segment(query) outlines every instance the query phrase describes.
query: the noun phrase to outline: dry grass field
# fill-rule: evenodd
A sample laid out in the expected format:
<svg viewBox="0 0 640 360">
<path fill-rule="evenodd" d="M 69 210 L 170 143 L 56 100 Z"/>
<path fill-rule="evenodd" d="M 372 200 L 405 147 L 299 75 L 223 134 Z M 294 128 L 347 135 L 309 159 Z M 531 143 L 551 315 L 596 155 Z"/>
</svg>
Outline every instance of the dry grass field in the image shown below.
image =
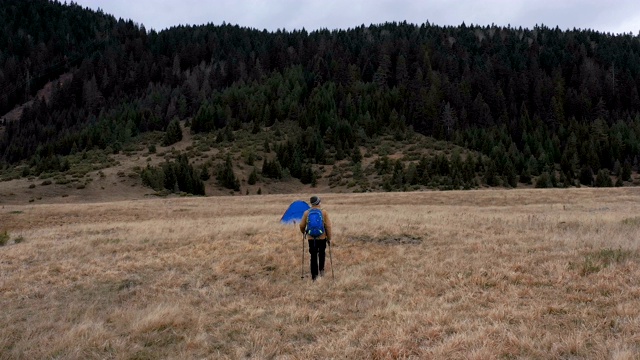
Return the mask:
<svg viewBox="0 0 640 360">
<path fill-rule="evenodd" d="M 490 190 L 404 193 L 322 194 L 324 208 L 331 212 L 334 228 L 332 253 L 335 281 L 327 263 L 327 276 L 313 284 L 308 275 L 301 280 L 302 239 L 295 226 L 279 225 L 279 218 L 292 200 L 307 199 L 312 194 L 160 199 L 98 203 L 5 205 L 0 211 L 0 230 L 6 230 L 10 240 L 0 250 L 0 359 L 203 359 L 338 359 L 482 359 L 521 358 L 544 359 L 640 359 L 640 188 L 551 190 Z M 308 252 L 303 270 L 308 274 Z"/>
</svg>

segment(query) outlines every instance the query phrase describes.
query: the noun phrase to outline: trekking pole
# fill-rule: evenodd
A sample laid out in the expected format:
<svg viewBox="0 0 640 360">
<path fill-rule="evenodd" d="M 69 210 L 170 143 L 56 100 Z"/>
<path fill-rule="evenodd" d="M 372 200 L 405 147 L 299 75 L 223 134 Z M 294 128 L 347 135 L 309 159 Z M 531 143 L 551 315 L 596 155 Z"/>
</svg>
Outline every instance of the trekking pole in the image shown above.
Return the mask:
<svg viewBox="0 0 640 360">
<path fill-rule="evenodd" d="M 336 281 L 335 280 L 334 272 L 333 267 L 332 260 L 331 243 L 329 239 L 328 241 L 330 257 L 330 261 L 332 273 L 332 280 Z"/>
<path fill-rule="evenodd" d="M 302 254 L 301 271 L 301 278 L 304 278 L 304 248 L 305 236 L 303 233 L 302 240 Z"/>
</svg>

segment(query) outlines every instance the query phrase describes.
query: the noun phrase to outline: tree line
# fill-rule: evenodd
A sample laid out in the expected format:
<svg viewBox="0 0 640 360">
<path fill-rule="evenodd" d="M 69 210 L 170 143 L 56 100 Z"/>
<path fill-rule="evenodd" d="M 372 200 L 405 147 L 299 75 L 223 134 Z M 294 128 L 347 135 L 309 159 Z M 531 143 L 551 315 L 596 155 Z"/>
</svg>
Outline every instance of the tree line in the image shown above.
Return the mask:
<svg viewBox="0 0 640 360">
<path fill-rule="evenodd" d="M 12 164 L 38 156 L 43 159 L 66 155 L 73 149 L 118 148 L 138 134 L 154 130 L 175 132 L 175 119 L 190 119 L 192 133 L 229 132 L 247 125 L 256 132 L 281 120 L 292 120 L 299 125 L 304 136 L 287 140 L 262 171 L 277 178 L 276 162 L 286 165 L 292 176 L 309 180 L 310 165 L 327 163 L 329 149 L 335 150 L 335 158 L 351 157 L 359 144 L 389 132 L 401 140 L 407 131 L 414 131 L 482 153 L 488 160 L 481 170 L 494 169 L 497 177 L 481 177 L 487 185 L 503 185 L 541 176 L 546 173 L 552 186 L 592 184 L 601 170 L 625 179 L 628 171 L 637 171 L 640 145 L 640 37 L 630 34 L 614 35 L 587 29 L 561 30 L 540 25 L 530 29 L 480 25 L 441 26 L 430 24 L 388 23 L 337 30 L 267 32 L 230 24 L 174 27 L 160 32 L 148 31 L 142 25 L 70 4 L 44 0 L 25 1 L 9 0 L 1 7 L 0 64 L 0 109 L 4 112 L 32 97 L 42 84 L 68 71 L 72 80 L 55 83 L 49 100 L 35 100 L 18 121 L 6 123 L 0 146 L 3 163 Z"/>
</svg>

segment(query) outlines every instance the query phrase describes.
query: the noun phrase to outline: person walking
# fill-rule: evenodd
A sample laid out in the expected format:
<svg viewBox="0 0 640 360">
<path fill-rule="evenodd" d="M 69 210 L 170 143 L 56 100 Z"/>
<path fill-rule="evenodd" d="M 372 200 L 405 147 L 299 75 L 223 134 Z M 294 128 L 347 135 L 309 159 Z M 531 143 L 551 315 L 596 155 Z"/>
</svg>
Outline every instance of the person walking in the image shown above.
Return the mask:
<svg viewBox="0 0 640 360">
<path fill-rule="evenodd" d="M 326 245 L 330 246 L 330 242 L 332 231 L 331 223 L 328 212 L 320 207 L 321 200 L 317 195 L 310 198 L 311 207 L 303 215 L 300 225 L 300 231 L 307 236 L 310 256 L 310 268 L 313 282 L 319 277 L 324 276 L 325 254 Z"/>
</svg>

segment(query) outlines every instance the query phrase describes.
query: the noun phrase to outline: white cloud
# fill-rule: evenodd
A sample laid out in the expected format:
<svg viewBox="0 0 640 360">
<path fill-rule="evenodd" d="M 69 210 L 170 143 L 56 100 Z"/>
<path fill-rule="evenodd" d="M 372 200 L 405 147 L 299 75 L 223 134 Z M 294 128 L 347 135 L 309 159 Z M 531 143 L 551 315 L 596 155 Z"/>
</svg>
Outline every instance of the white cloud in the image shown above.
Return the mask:
<svg viewBox="0 0 640 360">
<path fill-rule="evenodd" d="M 640 14 L 639 14 L 631 18 L 626 19 L 620 23 L 611 25 L 609 31 L 616 34 L 627 33 L 632 33 L 632 35 L 640 35 Z"/>
<path fill-rule="evenodd" d="M 640 30 L 640 7 L 635 0 L 602 1 L 598 0 L 427 0 L 354 0 L 350 1 L 334 0 L 206 0 L 75 0 L 78 4 L 95 9 L 100 7 L 107 13 L 143 24 L 149 29 L 161 30 L 174 25 L 185 24 L 198 25 L 208 23 L 220 24 L 224 22 L 273 31 L 280 29 L 292 30 L 304 28 L 314 30 L 319 28 L 340 29 L 352 28 L 356 26 L 383 23 L 389 21 L 406 21 L 410 23 L 421 24 L 427 22 L 438 25 L 460 25 L 463 21 L 467 24 L 486 25 L 493 24 L 505 26 L 533 28 L 536 24 L 565 29 L 588 28 L 605 32 L 631 32 L 635 34 Z"/>
</svg>

